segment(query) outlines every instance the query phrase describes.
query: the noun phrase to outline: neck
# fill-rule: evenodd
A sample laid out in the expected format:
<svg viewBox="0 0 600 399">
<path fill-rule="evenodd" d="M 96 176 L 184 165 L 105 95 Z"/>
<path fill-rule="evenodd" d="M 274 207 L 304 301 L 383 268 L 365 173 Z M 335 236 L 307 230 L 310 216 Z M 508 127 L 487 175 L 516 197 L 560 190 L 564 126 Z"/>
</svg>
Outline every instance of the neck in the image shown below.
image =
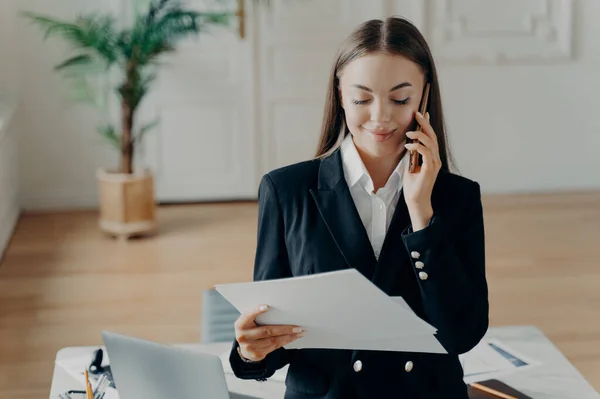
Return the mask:
<svg viewBox="0 0 600 399">
<path fill-rule="evenodd" d="M 384 187 L 388 180 L 407 150 L 405 149 L 399 153 L 394 153 L 381 157 L 373 156 L 357 148 L 357 149 L 362 160 L 373 181 L 374 188 L 374 192 L 377 192 L 380 188 Z"/>
</svg>

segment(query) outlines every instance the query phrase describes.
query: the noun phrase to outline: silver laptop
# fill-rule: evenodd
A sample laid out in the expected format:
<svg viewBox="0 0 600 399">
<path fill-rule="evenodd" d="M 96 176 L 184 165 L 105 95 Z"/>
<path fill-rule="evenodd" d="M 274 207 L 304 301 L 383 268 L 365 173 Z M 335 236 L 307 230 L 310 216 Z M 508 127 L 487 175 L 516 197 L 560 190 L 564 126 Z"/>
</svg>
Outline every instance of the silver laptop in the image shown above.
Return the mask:
<svg viewBox="0 0 600 399">
<path fill-rule="evenodd" d="M 253 397 L 228 392 L 224 371 L 220 360 L 218 356 L 160 344 L 153 342 L 109 332 L 103 330 L 102 335 L 104 344 L 109 358 L 112 375 L 119 395 L 119 399 L 165 399 L 169 398 L 186 399 L 258 399 Z"/>
</svg>

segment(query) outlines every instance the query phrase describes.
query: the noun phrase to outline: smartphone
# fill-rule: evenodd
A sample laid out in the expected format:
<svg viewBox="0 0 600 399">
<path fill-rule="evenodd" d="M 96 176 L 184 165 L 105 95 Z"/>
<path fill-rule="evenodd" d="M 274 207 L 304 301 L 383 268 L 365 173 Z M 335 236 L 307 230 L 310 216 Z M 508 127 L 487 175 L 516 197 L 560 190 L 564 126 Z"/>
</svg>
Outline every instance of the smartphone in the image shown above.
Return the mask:
<svg viewBox="0 0 600 399">
<path fill-rule="evenodd" d="M 419 112 L 424 116 L 427 110 L 429 93 L 430 87 L 429 81 L 425 86 L 423 95 L 421 101 Z M 410 172 L 415 172 L 417 165 L 421 165 L 422 162 L 420 154 L 416 151 L 410 151 L 410 161 L 409 168 Z M 422 129 L 421 125 L 417 121 L 416 126 L 416 131 L 421 131 Z M 416 141 L 407 137 L 407 143 L 412 143 Z"/>
</svg>

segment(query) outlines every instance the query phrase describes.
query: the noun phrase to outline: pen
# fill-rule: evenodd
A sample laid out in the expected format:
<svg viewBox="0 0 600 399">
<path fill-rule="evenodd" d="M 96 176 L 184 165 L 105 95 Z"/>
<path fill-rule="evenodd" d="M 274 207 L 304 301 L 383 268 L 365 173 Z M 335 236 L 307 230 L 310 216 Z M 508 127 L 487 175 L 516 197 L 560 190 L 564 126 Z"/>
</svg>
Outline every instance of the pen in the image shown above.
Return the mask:
<svg viewBox="0 0 600 399">
<path fill-rule="evenodd" d="M 89 374 L 87 368 L 84 373 L 85 375 L 86 394 L 86 399 L 94 399 L 94 397 L 92 391 L 91 385 L 89 381 Z"/>
<path fill-rule="evenodd" d="M 500 398 L 507 399 L 519 399 L 515 397 L 510 395 L 508 395 L 488 387 L 477 383 L 471 383 L 472 387 L 491 394 Z"/>
</svg>

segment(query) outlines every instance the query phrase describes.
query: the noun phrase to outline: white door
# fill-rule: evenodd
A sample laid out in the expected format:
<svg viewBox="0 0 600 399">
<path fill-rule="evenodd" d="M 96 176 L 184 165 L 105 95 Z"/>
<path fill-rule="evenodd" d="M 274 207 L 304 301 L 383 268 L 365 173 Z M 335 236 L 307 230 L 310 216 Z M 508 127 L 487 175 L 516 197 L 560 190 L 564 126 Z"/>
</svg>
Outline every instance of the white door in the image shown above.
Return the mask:
<svg viewBox="0 0 600 399">
<path fill-rule="evenodd" d="M 260 76 L 261 156 L 260 173 L 282 166 L 312 158 L 315 152 L 320 131 L 328 76 L 337 50 L 343 39 L 359 24 L 371 18 L 384 18 L 389 11 L 387 0 L 272 0 L 270 7 L 261 7 L 259 11 L 259 30 Z"/>
<path fill-rule="evenodd" d="M 254 67 L 252 19 L 245 17 L 246 38 L 242 39 L 239 34 L 237 18 L 233 18 L 229 28 L 211 26 L 209 32 L 202 32 L 199 37 L 182 42 L 177 51 L 165 58 L 166 67 L 161 70 L 157 84 L 143 106 L 140 115 L 145 123 L 157 118 L 160 122 L 157 128 L 147 134 L 141 157 L 146 165 L 150 166 L 156 175 L 155 188 L 158 201 L 167 202 L 254 198 L 257 192 L 256 169 L 255 104 L 253 87 Z M 207 0 L 188 0 L 184 4 L 199 10 L 206 9 Z M 252 1 L 246 1 L 246 12 L 252 15 Z M 228 6 L 235 7 L 237 1 L 229 1 Z"/>
</svg>

